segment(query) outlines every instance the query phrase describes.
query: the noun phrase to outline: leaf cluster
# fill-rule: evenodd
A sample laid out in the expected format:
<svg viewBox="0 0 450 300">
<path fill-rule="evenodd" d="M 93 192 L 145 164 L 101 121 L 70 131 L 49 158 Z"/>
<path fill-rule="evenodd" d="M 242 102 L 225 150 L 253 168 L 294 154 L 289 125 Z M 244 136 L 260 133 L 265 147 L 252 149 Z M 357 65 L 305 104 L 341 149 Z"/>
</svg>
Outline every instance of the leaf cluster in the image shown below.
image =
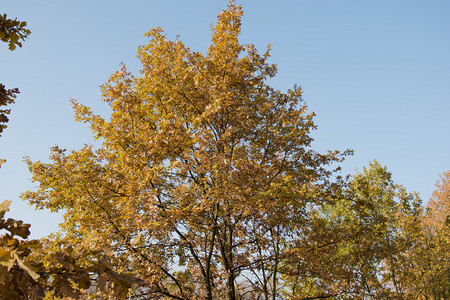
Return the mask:
<svg viewBox="0 0 450 300">
<path fill-rule="evenodd" d="M 32 251 L 36 251 L 40 245 L 38 241 L 33 240 L 19 240 L 16 236 L 25 239 L 29 236 L 30 232 L 29 230 L 30 224 L 24 224 L 21 220 L 17 221 L 13 219 L 9 218 L 5 221 L 4 216 L 5 212 L 9 210 L 10 201 L 5 201 L 0 204 L 0 230 L 6 230 L 8 233 L 3 234 L 0 238 L 0 295 L 2 299 L 18 299 L 28 296 L 32 299 L 40 299 L 44 292 L 42 288 L 36 280 L 40 277 L 36 272 L 35 268 L 30 265 L 26 260 Z"/>
<path fill-rule="evenodd" d="M 6 14 L 0 15 L 0 40 L 8 44 L 11 51 L 15 50 L 17 46 L 22 47 L 21 41 L 25 40 L 31 32 L 30 30 L 26 28 L 27 23 L 16 19 L 8 19 Z M 14 100 L 19 92 L 17 88 L 10 89 L 6 89 L 5 85 L 0 83 L 0 135 L 7 126 L 5 125 L 9 120 L 7 116 L 10 112 L 10 109 L 5 109 L 1 108 L 3 106 L 14 103 Z"/>
<path fill-rule="evenodd" d="M 28 22 L 17 20 L 17 18 L 13 19 L 9 19 L 6 14 L 0 15 L 0 40 L 3 42 L 8 43 L 8 47 L 11 51 L 15 50 L 17 46 L 22 47 L 21 41 L 23 41 L 31 34 L 30 30 L 26 28 Z"/>
<path fill-rule="evenodd" d="M 19 92 L 20 91 L 16 88 L 12 89 L 7 89 L 4 85 L 0 83 L 0 107 L 3 106 L 14 103 L 14 100 Z M 9 120 L 7 116 L 9 113 L 10 115 L 10 109 L 0 109 L 0 135 L 7 126 L 6 125 L 6 124 Z"/>
</svg>

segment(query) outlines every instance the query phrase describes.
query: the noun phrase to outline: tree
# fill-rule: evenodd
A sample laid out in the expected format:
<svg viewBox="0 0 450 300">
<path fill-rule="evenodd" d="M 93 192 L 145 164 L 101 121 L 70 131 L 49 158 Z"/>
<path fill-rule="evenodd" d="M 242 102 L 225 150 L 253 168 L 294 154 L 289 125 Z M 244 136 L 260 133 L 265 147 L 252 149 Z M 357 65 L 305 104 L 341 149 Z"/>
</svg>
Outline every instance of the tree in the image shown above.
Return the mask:
<svg viewBox="0 0 450 300">
<path fill-rule="evenodd" d="M 428 203 L 428 210 L 423 222 L 428 251 L 427 256 L 430 260 L 425 269 L 428 272 L 421 272 L 427 275 L 421 281 L 425 284 L 427 293 L 426 297 L 434 299 L 443 299 L 450 298 L 450 171 L 446 171 L 440 178 L 436 184 L 437 190 L 434 191 L 431 198 Z"/>
<path fill-rule="evenodd" d="M 37 249 L 41 244 L 35 240 L 27 240 L 30 233 L 29 228 L 31 224 L 25 224 L 20 220 L 16 220 L 9 218 L 4 220 L 4 215 L 9 209 L 11 201 L 4 200 L 0 205 L 0 230 L 5 230 L 7 233 L 0 235 L 0 297 L 3 299 L 21 299 L 25 298 L 36 299 L 42 298 L 44 292 L 37 280 L 39 276 L 31 265 L 26 260 L 32 251 Z M 17 46 L 21 47 L 22 45 L 20 41 L 25 39 L 31 32 L 26 27 L 26 22 L 22 22 L 17 20 L 8 19 L 6 13 L 0 16 L 0 40 L 9 44 L 9 50 L 14 50 Z M 20 91 L 16 88 L 12 89 L 7 89 L 4 85 L 0 83 L 0 107 L 13 103 L 16 95 Z M 10 113 L 10 109 L 0 109 L 0 135 L 6 127 L 5 123 L 9 121 L 6 115 Z M 0 167 L 7 161 L 0 158 Z"/>
<path fill-rule="evenodd" d="M 0 236 L 0 299 L 7 299 L 49 299 L 62 297 L 77 298 L 82 294 L 82 290 L 88 288 L 91 283 L 88 272 L 96 273 L 100 282 L 105 279 L 115 283 L 115 287 L 111 291 L 105 287 L 97 286 L 98 291 L 105 295 L 109 294 L 113 297 L 120 296 L 126 289 L 121 287 L 121 283 L 127 284 L 137 281 L 133 276 L 121 275 L 105 269 L 102 263 L 97 263 L 86 266 L 77 265 L 79 255 L 86 256 L 86 252 L 80 252 L 74 253 L 71 247 L 65 247 L 58 244 L 56 238 L 51 241 L 45 238 L 41 241 L 28 239 L 30 224 L 24 224 L 22 220 L 4 219 L 4 215 L 9 209 L 11 202 L 6 200 L 0 204 L 0 230 L 7 231 Z M 12 52 L 17 46 L 22 47 L 21 42 L 31 33 L 26 27 L 26 22 L 9 19 L 6 14 L 0 16 L 0 40 L 9 44 L 9 48 Z M 0 106 L 5 106 L 13 103 L 19 92 L 18 88 L 8 89 L 0 83 Z M 0 133 L 6 128 L 6 124 L 9 120 L 6 115 L 10 114 L 10 109 L 0 109 Z M 0 167 L 6 160 L 0 158 Z"/>
<path fill-rule="evenodd" d="M 428 203 L 428 209 L 432 216 L 428 223 L 436 230 L 440 230 L 446 226 L 450 223 L 450 171 L 447 171 L 441 176 L 439 181 L 436 184 L 437 190 L 434 191 L 431 198 Z"/>
<path fill-rule="evenodd" d="M 21 41 L 25 40 L 31 32 L 30 30 L 26 28 L 27 22 L 16 20 L 8 19 L 6 14 L 2 14 L 4 15 L 0 15 L 0 40 L 8 44 L 11 51 L 15 50 L 17 46 L 22 47 Z M 0 107 L 3 106 L 14 103 L 14 100 L 19 92 L 17 88 L 10 89 L 6 89 L 5 85 L 0 83 Z M 8 121 L 7 115 L 10 114 L 10 109 L 0 109 L 0 135 L 6 127 L 6 124 Z"/>
<path fill-rule="evenodd" d="M 192 51 L 179 40 L 169 41 L 160 28 L 150 30 L 150 44 L 139 48 L 138 56 L 143 66 L 141 77 L 134 77 L 122 66 L 102 88 L 103 99 L 111 106 L 111 118 L 102 118 L 80 103 L 73 101 L 76 119 L 90 124 L 95 137 L 103 142 L 98 150 L 89 145 L 69 153 L 57 147 L 52 148 L 51 163 L 28 162 L 34 181 L 39 183 L 37 190 L 24 193 L 23 197 L 38 208 L 65 211 L 59 243 L 87 255 L 80 257 L 79 264 L 85 266 L 100 264 L 114 276 L 97 275 L 92 278 L 101 288 L 121 286 L 125 292 L 119 295 L 145 295 L 150 298 L 196 299 L 280 298 L 284 292 L 286 280 L 281 272 L 295 243 L 309 234 L 314 209 L 333 202 L 343 183 L 329 165 L 342 160 L 350 151 L 321 154 L 311 149 L 310 131 L 314 129 L 313 113 L 309 113 L 301 97 L 301 89 L 296 87 L 283 93 L 268 86 L 266 80 L 276 75 L 276 67 L 267 63 L 270 48 L 261 56 L 253 45 L 241 45 L 238 40 L 241 25 L 242 9 L 232 1 L 227 9 L 218 15 L 218 22 L 212 29 L 212 43 L 206 54 Z"/>
<path fill-rule="evenodd" d="M 423 299 L 448 299 L 450 296 L 450 209 L 450 172 L 446 172 L 441 176 L 441 180 L 436 184 L 437 189 L 433 194 L 427 205 L 427 210 L 422 214 L 417 226 L 412 230 L 408 231 L 408 238 L 414 243 L 412 247 L 403 253 L 403 260 L 400 266 L 400 279 L 404 285 L 404 293 L 408 298 Z"/>
<path fill-rule="evenodd" d="M 398 265 L 402 255 L 414 245 L 409 236 L 412 230 L 416 228 L 422 212 L 421 200 L 416 193 L 408 193 L 404 187 L 393 182 L 391 174 L 386 167 L 382 167 L 375 161 L 360 174 L 355 175 L 350 186 L 350 194 L 354 207 L 349 211 L 356 216 L 356 225 L 353 229 L 360 231 L 356 241 L 349 245 L 352 249 L 349 259 L 352 263 L 356 281 L 355 289 L 362 298 L 368 297 L 375 299 L 402 299 L 403 291 L 403 284 L 398 278 Z"/>
<path fill-rule="evenodd" d="M 10 201 L 5 201 L 0 204 L 0 230 L 6 230 L 8 233 L 3 234 L 0 238 L 0 295 L 1 299 L 22 299 L 26 298 L 33 299 L 38 299 L 42 298 L 44 291 L 37 280 L 39 276 L 31 265 L 25 261 L 26 257 L 41 245 L 37 240 L 20 240 L 16 237 L 27 239 L 30 233 L 29 229 L 30 225 L 10 218 L 4 219 L 5 212 L 9 210 Z"/>
<path fill-rule="evenodd" d="M 413 245 L 408 237 L 412 220 L 421 217 L 421 202 L 415 193 L 407 193 L 405 188 L 393 182 L 391 173 L 375 161 L 360 172 L 352 176 L 347 186 L 337 199 L 313 210 L 314 216 L 310 221 L 309 231 L 305 238 L 297 240 L 284 267 L 285 273 L 290 275 L 287 279 L 289 283 L 288 296 L 293 299 L 402 299 L 402 288 L 397 277 L 399 257 Z"/>
</svg>

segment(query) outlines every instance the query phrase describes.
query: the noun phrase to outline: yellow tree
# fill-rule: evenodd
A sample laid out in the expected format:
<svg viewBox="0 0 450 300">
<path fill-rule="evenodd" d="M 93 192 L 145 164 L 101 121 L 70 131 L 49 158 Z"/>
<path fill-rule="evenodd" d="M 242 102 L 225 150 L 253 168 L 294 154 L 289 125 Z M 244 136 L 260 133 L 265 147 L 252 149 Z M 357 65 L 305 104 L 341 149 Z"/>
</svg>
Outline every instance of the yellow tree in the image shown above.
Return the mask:
<svg viewBox="0 0 450 300">
<path fill-rule="evenodd" d="M 428 264 L 428 277 L 425 281 L 428 289 L 429 295 L 435 299 L 443 299 L 450 298 L 450 171 L 446 171 L 441 177 L 436 185 L 437 189 L 433 194 L 428 204 L 428 213 L 425 218 L 424 225 L 426 237 L 432 240 L 429 247 L 430 251 L 427 255 L 432 259 L 431 264 Z"/>
<path fill-rule="evenodd" d="M 404 287 L 404 293 L 407 297 L 417 299 L 433 299 L 438 300 L 450 298 L 450 172 L 445 172 L 436 185 L 437 189 L 433 194 L 427 205 L 427 209 L 422 215 L 418 223 L 420 225 L 406 231 L 409 233 L 408 237 L 413 243 L 412 247 L 404 253 L 403 262 L 399 267 L 399 277 Z"/>
<path fill-rule="evenodd" d="M 284 286 L 279 267 L 287 259 L 289 246 L 308 230 L 311 209 L 331 201 L 341 182 L 332 180 L 333 172 L 329 166 L 350 153 L 333 151 L 322 155 L 311 149 L 310 131 L 314 129 L 313 113 L 308 113 L 299 86 L 283 93 L 267 85 L 266 80 L 276 75 L 276 66 L 268 63 L 269 49 L 262 55 L 251 45 L 240 45 L 238 38 L 241 27 L 242 9 L 232 1 L 227 9 L 219 14 L 217 23 L 212 27 L 212 43 L 205 54 L 193 51 L 178 40 L 170 41 L 159 28 L 149 31 L 150 44 L 139 48 L 138 56 L 143 66 L 140 77 L 134 77 L 122 66 L 102 88 L 104 100 L 110 105 L 112 113 L 109 119 L 96 115 L 87 107 L 73 100 L 76 120 L 90 124 L 95 137 L 103 142 L 99 149 L 89 146 L 69 153 L 57 147 L 52 148 L 51 163 L 28 162 L 34 181 L 39 184 L 37 190 L 24 193 L 23 197 L 37 207 L 66 212 L 57 244 L 80 253 L 90 253 L 80 258 L 79 264 L 87 267 L 95 264 L 99 275 L 93 279 L 99 290 L 107 292 L 121 286 L 120 297 L 140 294 L 150 298 L 197 299 L 240 299 L 245 296 L 265 299 L 281 297 Z"/>
<path fill-rule="evenodd" d="M 440 230 L 446 226 L 450 223 L 450 171 L 446 171 L 448 172 L 444 172 L 440 179 L 436 184 L 436 189 L 433 193 L 431 198 L 428 203 L 428 208 L 431 213 L 431 217 L 428 223 L 436 230 Z"/>
</svg>

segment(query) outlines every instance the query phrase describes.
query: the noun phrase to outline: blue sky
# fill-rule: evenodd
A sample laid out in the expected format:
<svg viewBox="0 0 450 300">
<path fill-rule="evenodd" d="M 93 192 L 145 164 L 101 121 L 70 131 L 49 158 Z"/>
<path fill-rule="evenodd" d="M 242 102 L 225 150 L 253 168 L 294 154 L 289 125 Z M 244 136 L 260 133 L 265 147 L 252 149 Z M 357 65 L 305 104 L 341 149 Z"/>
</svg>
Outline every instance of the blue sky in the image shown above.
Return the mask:
<svg viewBox="0 0 450 300">
<path fill-rule="evenodd" d="M 273 46 L 271 62 L 279 66 L 278 76 L 270 82 L 272 86 L 283 91 L 297 84 L 303 87 L 305 103 L 317 114 L 314 148 L 321 151 L 352 148 L 356 153 L 343 164 L 345 173 L 353 173 L 375 159 L 390 169 L 396 182 L 403 185 L 410 191 L 417 191 L 425 201 L 430 197 L 439 174 L 450 169 L 450 17 L 450 2 L 446 0 L 333 1 L 270 1 L 240 1 L 244 8 L 241 42 L 255 44 L 262 52 L 270 42 Z M 0 157 L 7 159 L 0 172 L 0 200 L 14 200 L 8 216 L 31 223 L 32 237 L 40 237 L 56 230 L 60 216 L 43 211 L 36 211 L 18 198 L 19 194 L 33 187 L 23 156 L 29 156 L 33 160 L 47 161 L 50 147 L 56 144 L 66 149 L 77 149 L 93 140 L 86 125 L 75 123 L 69 100 L 73 98 L 93 108 L 96 113 L 105 114 L 109 111 L 100 100 L 100 86 L 123 62 L 137 75 L 140 68 L 136 55 L 138 46 L 147 43 L 144 33 L 154 27 L 161 26 L 172 40 L 177 36 L 195 51 L 205 51 L 210 43 L 210 25 L 214 23 L 218 12 L 227 7 L 228 0 L 159 1 L 33 1 L 22 1 L 4 1 L 0 12 L 27 22 L 32 34 L 21 49 L 10 52 L 6 44 L 0 45 L 0 81 L 10 88 L 19 87 L 21 92 L 12 108 L 11 121 L 0 139 Z"/>
</svg>

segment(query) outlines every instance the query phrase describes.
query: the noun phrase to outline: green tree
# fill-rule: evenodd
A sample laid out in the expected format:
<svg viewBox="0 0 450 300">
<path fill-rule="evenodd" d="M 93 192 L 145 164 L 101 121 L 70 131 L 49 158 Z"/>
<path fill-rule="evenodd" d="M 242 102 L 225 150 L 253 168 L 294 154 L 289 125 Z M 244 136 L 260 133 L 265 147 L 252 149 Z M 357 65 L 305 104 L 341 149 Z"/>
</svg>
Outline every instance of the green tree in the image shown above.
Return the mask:
<svg viewBox="0 0 450 300">
<path fill-rule="evenodd" d="M 421 217 L 421 201 L 415 194 L 406 192 L 405 188 L 394 183 L 390 172 L 375 161 L 361 172 L 353 175 L 347 186 L 336 199 L 312 211 L 314 217 L 310 219 L 309 233 L 302 239 L 298 239 L 291 249 L 292 254 L 283 267 L 290 288 L 286 289 L 288 296 L 294 299 L 403 299 L 397 272 L 399 256 L 411 247 L 405 221 Z"/>
<path fill-rule="evenodd" d="M 120 288 L 119 298 L 142 294 L 149 298 L 200 299 L 281 298 L 286 287 L 281 268 L 290 256 L 290 249 L 306 235 L 315 238 L 309 232 L 314 210 L 331 202 L 341 189 L 342 181 L 334 179 L 330 164 L 340 161 L 351 152 L 331 151 L 323 155 L 312 150 L 310 133 L 314 128 L 313 113 L 309 113 L 301 97 L 301 89 L 296 87 L 283 93 L 267 85 L 266 80 L 276 75 L 276 66 L 267 63 L 269 50 L 260 55 L 253 45 L 241 45 L 238 40 L 241 26 L 242 9 L 232 1 L 227 9 L 218 15 L 218 22 L 212 27 L 212 43 L 205 54 L 192 51 L 180 41 L 169 41 L 160 28 L 149 31 L 150 43 L 139 49 L 138 55 L 143 67 L 141 77 L 134 77 L 122 66 L 103 87 L 103 99 L 111 106 L 111 118 L 103 118 L 92 113 L 89 108 L 74 101 L 76 120 L 90 124 L 95 137 L 103 142 L 99 150 L 90 145 L 71 153 L 54 146 L 51 153 L 51 163 L 28 162 L 34 181 L 39 183 L 37 190 L 24 193 L 23 198 L 38 207 L 65 212 L 58 243 L 72 248 L 75 253 L 89 253 L 80 257 L 78 264 L 85 267 L 101 265 L 105 273 L 91 277 L 94 286 L 113 292 Z"/>
</svg>

